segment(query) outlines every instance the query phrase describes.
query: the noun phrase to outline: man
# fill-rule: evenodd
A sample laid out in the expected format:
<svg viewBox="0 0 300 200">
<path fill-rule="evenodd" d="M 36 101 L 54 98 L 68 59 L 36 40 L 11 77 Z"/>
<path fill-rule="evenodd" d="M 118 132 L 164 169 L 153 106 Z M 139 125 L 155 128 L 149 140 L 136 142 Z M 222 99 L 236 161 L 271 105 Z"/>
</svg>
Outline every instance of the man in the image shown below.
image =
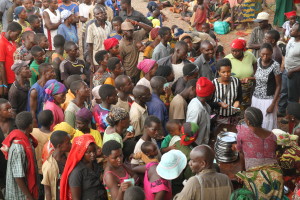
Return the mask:
<svg viewBox="0 0 300 200">
<path fill-rule="evenodd" d="M 174 200 L 229 200 L 231 193 L 233 190 L 232 184 L 229 178 L 225 174 L 217 173 L 215 169 L 213 169 L 213 161 L 215 157 L 213 150 L 209 146 L 205 145 L 201 145 L 194 148 L 190 153 L 190 158 L 189 165 L 192 171 L 192 172 L 196 174 L 195 176 L 190 178 L 186 183 L 182 191 L 174 197 Z"/>
<path fill-rule="evenodd" d="M 150 90 L 148 87 L 141 85 L 136 85 L 133 90 L 133 94 L 135 99 L 135 101 L 132 105 L 129 113 L 131 125 L 133 126 L 135 133 L 135 137 L 140 136 L 143 134 L 144 124 L 146 119 L 148 115 L 147 109 L 146 102 L 149 102 L 151 99 L 151 95 Z"/>
<path fill-rule="evenodd" d="M 148 115 L 153 115 L 160 119 L 161 122 L 165 132 L 165 135 L 167 135 L 166 127 L 166 123 L 167 123 L 169 118 L 168 115 L 168 111 L 164 103 L 160 98 L 161 95 L 165 95 L 166 93 L 166 99 L 169 99 L 169 94 L 165 92 L 164 84 L 168 82 L 167 81 L 166 78 L 160 76 L 156 76 L 152 78 L 151 77 L 150 83 L 152 90 L 152 96 L 150 101 L 146 103 L 148 111 Z"/>
<path fill-rule="evenodd" d="M 31 73 L 30 69 L 28 65 L 30 61 L 24 61 L 18 60 L 13 64 L 11 68 L 14 72 L 16 75 L 16 79 L 12 85 L 9 91 L 8 98 L 16 114 L 26 110 L 27 101 L 27 97 L 30 86 L 29 78 L 31 77 Z"/>
<path fill-rule="evenodd" d="M 122 60 L 126 75 L 127 75 L 131 78 L 133 83 L 137 83 L 140 77 L 140 72 L 136 67 L 138 63 L 139 55 L 139 50 L 136 43 L 142 41 L 146 34 L 152 30 L 152 27 L 151 27 L 146 24 L 131 20 L 132 19 L 126 19 L 128 20 L 124 22 L 121 24 L 122 34 L 123 32 L 123 37 L 119 44 L 119 48 L 120 54 Z M 132 25 L 136 25 L 142 28 L 141 30 L 135 31 L 134 30 L 134 26 Z"/>
<path fill-rule="evenodd" d="M 0 97 L 7 97 L 8 92 L 10 85 L 14 82 L 15 78 L 15 73 L 10 69 L 14 62 L 13 56 L 15 51 L 16 51 L 16 45 L 14 41 L 18 38 L 22 30 L 22 28 L 20 24 L 16 22 L 13 22 L 8 25 L 7 32 L 5 32 L 1 33 L 0 38 Z"/>
<path fill-rule="evenodd" d="M 192 99 L 188 106 L 186 120 L 186 122 L 192 122 L 196 123 L 199 127 L 199 134 L 195 142 L 199 145 L 202 144 L 208 144 L 210 135 L 210 120 L 211 108 L 206 102 L 210 100 L 212 97 L 214 93 L 215 87 L 212 82 L 205 77 L 200 77 L 197 82 L 196 85 L 196 97 Z"/>
<path fill-rule="evenodd" d="M 300 60 L 300 24 L 297 23 L 292 27 L 290 35 L 291 35 L 291 38 L 288 43 L 286 47 L 285 65 L 286 71 L 287 69 L 288 83 L 288 101 L 291 102 L 297 102 L 299 101 L 300 81 L 300 64 L 299 66 Z"/>
<path fill-rule="evenodd" d="M 259 53 L 260 48 L 263 43 L 265 33 L 270 30 L 273 29 L 268 20 L 269 20 L 269 14 L 265 12 L 262 12 L 258 14 L 256 20 L 253 21 L 259 23 L 259 26 L 254 28 L 251 34 L 251 36 L 248 44 L 248 48 L 253 50 L 253 54 L 254 54 L 256 58 L 259 58 Z"/>
<path fill-rule="evenodd" d="M 119 107 L 124 108 L 128 113 L 130 110 L 130 106 L 133 102 L 133 100 L 130 96 L 131 93 L 132 95 L 132 91 L 134 86 L 129 76 L 125 75 L 120 75 L 116 77 L 115 82 L 115 86 L 118 92 L 118 100 L 117 104 L 112 107 Z"/>
<path fill-rule="evenodd" d="M 0 21 L 2 25 L 2 31 L 0 26 L 0 31 L 6 32 L 7 27 L 8 25 L 7 12 L 9 8 L 13 5 L 13 2 L 9 0 L 4 0 L 0 2 Z"/>
<path fill-rule="evenodd" d="M 120 17 L 125 21 L 127 19 L 129 19 L 146 24 L 152 27 L 152 22 L 147 19 L 143 14 L 138 11 L 134 10 L 134 9 L 131 5 L 131 0 L 121 0 L 121 9 L 122 9 L 119 14 Z"/>
<path fill-rule="evenodd" d="M 175 96 L 172 100 L 170 104 L 169 113 L 169 118 L 170 120 L 174 119 L 179 120 L 182 122 L 185 122 L 188 104 L 187 102 L 188 102 L 196 96 L 196 84 L 197 80 L 195 79 L 194 79 L 187 81 L 187 83 L 183 91 Z"/>
<path fill-rule="evenodd" d="M 7 168 L 5 200 L 26 199 L 38 199 L 38 186 L 39 184 L 38 179 L 37 162 L 36 162 L 34 149 L 37 145 L 37 140 L 29 134 L 33 131 L 32 124 L 33 120 L 30 112 L 25 111 L 18 114 L 15 121 L 16 125 L 18 129 L 12 131 L 5 139 L 2 144 L 1 150 L 4 154 L 7 161 Z"/>
<path fill-rule="evenodd" d="M 36 44 L 35 41 L 35 33 L 32 31 L 27 31 L 23 33 L 22 34 L 22 46 L 18 47 L 14 54 L 14 59 L 15 61 L 18 60 L 30 61 L 33 60 L 32 54 L 30 52 L 31 48 Z"/>
<path fill-rule="evenodd" d="M 205 77 L 212 81 L 216 76 L 216 66 L 215 68 L 216 61 L 214 57 L 214 47 L 210 41 L 206 40 L 202 42 L 201 43 L 200 47 L 201 55 L 195 60 L 194 64 L 198 66 L 199 68 L 199 77 Z"/>
<path fill-rule="evenodd" d="M 152 56 L 152 59 L 157 61 L 162 58 L 169 56 L 171 53 L 171 48 L 169 44 L 167 43 L 171 41 L 172 37 L 171 29 L 168 27 L 161 27 L 158 32 L 159 37 L 160 35 L 161 40 L 159 44 L 154 48 Z"/>
</svg>

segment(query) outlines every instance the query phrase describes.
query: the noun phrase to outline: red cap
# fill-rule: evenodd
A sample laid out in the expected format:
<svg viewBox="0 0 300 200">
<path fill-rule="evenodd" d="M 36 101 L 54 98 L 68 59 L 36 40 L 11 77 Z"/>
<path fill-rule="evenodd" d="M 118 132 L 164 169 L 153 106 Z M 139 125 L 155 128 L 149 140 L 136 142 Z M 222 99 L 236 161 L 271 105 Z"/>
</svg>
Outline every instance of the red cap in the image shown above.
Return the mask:
<svg viewBox="0 0 300 200">
<path fill-rule="evenodd" d="M 291 12 L 284 13 L 287 18 L 291 18 L 290 17 L 296 16 L 296 11 L 289 11 Z"/>
<path fill-rule="evenodd" d="M 196 85 L 196 93 L 198 97 L 207 97 L 214 93 L 215 89 L 215 88 L 214 84 L 210 80 L 205 77 L 200 77 L 197 82 Z"/>
</svg>

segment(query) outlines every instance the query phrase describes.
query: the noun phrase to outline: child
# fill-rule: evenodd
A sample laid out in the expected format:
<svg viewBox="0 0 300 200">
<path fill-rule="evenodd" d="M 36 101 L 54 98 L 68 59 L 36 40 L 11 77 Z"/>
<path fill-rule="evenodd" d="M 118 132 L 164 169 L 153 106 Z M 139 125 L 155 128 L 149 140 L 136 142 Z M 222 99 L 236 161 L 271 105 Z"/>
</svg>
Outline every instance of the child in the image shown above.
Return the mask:
<svg viewBox="0 0 300 200">
<path fill-rule="evenodd" d="M 46 53 L 46 57 L 51 58 L 52 54 L 52 51 L 47 50 L 49 47 L 49 42 L 45 34 L 41 33 L 37 33 L 35 36 L 35 40 L 36 44 L 42 48 Z"/>
<path fill-rule="evenodd" d="M 292 28 L 295 23 L 298 23 L 298 21 L 296 21 L 296 11 L 290 11 L 292 12 L 284 13 L 286 17 L 289 20 L 287 21 L 282 25 L 283 31 L 283 38 L 285 42 L 289 42 L 288 41 L 290 38 L 291 37 L 290 34 Z"/>
<path fill-rule="evenodd" d="M 30 84 L 31 86 L 36 83 L 39 78 L 39 73 L 38 71 L 39 65 L 45 62 L 46 63 L 48 63 L 48 57 L 45 56 L 45 51 L 39 46 L 35 46 L 33 47 L 32 47 L 31 51 L 32 57 L 33 55 L 34 60 L 30 65 L 30 69 L 32 73 L 32 75 L 30 79 Z"/>
<path fill-rule="evenodd" d="M 161 144 L 161 152 L 164 153 L 165 153 L 173 149 L 175 149 L 175 145 L 174 147 L 175 142 L 173 142 L 177 139 L 178 142 L 178 136 L 180 141 L 181 128 L 181 125 L 179 121 L 177 120 L 169 120 L 166 124 L 166 128 L 169 134 L 165 137 Z M 172 140 L 172 145 L 170 145 L 170 144 Z M 174 140 L 173 138 L 174 136 Z"/>
<path fill-rule="evenodd" d="M 161 23 L 160 22 L 159 17 L 161 14 L 160 15 L 160 10 L 156 9 L 157 10 L 154 10 L 151 16 L 147 17 L 152 23 L 153 24 L 153 28 L 160 27 L 161 27 Z"/>
<path fill-rule="evenodd" d="M 58 34 L 59 35 L 54 36 L 54 42 L 55 52 L 53 53 L 51 58 L 54 69 L 55 69 L 56 77 L 57 80 L 60 80 L 61 75 L 60 72 L 59 67 L 61 63 L 65 58 L 63 57 L 64 53 L 64 49 L 65 39 L 63 36 Z"/>
<path fill-rule="evenodd" d="M 122 64 L 119 58 L 115 57 L 113 57 L 108 59 L 107 66 L 110 72 L 110 77 L 109 77 L 105 80 L 104 84 L 109 84 L 115 86 L 115 78 L 122 74 L 124 74 L 124 69 Z"/>
<path fill-rule="evenodd" d="M 198 4 L 195 14 L 194 12 L 195 17 L 194 22 L 191 26 L 196 30 L 198 31 L 202 31 L 202 24 L 205 23 L 208 15 L 208 8 L 206 4 L 206 3 L 202 2 L 205 0 L 197 0 L 197 4 Z"/>
<path fill-rule="evenodd" d="M 67 41 L 64 46 L 64 50 L 65 50 L 67 55 L 68 55 L 66 59 L 62 61 L 59 68 L 61 75 L 61 80 L 64 81 L 71 75 L 77 74 L 81 76 L 84 81 L 88 81 L 87 76 L 88 78 L 88 70 L 86 70 L 84 61 L 80 59 L 78 59 L 79 55 L 79 49 L 77 44 L 71 41 Z"/>
<path fill-rule="evenodd" d="M 107 70 L 107 62 L 109 58 L 109 55 L 107 51 L 103 50 L 101 50 L 95 54 L 95 59 L 98 64 L 99 64 L 98 68 L 96 68 L 96 72 L 94 74 L 93 79 L 93 83 L 94 87 L 100 85 L 102 85 L 109 76 L 109 74 Z"/>
<path fill-rule="evenodd" d="M 30 61 L 32 60 L 32 54 L 30 52 L 31 48 L 35 45 L 34 37 L 35 33 L 32 31 L 25 31 L 22 35 L 22 46 L 18 47 L 14 54 L 14 60 L 17 61 L 17 60 Z"/>
<path fill-rule="evenodd" d="M 51 144 L 54 146 L 54 151 L 44 163 L 42 167 L 43 178 L 41 184 L 45 185 L 44 186 L 45 194 L 45 199 L 57 199 L 60 193 L 59 188 L 60 179 L 64 169 L 67 158 L 67 157 L 66 153 L 70 151 L 71 148 L 70 137 L 68 133 L 64 131 L 54 131 L 51 136 L 50 139 Z"/>
<path fill-rule="evenodd" d="M 120 76 L 116 77 L 115 82 L 116 89 L 118 90 L 118 101 L 116 105 L 114 106 L 123 108 L 128 112 L 130 111 L 130 107 L 133 102 L 133 97 L 129 96 L 132 94 L 133 86 L 133 84 L 130 77 L 126 75 L 118 75 Z"/>
<path fill-rule="evenodd" d="M 208 23 L 204 23 L 203 25 L 202 23 L 202 32 L 209 34 L 211 38 L 212 37 L 216 42 L 217 40 L 217 38 L 213 31 L 211 29 L 210 25 Z"/>
<path fill-rule="evenodd" d="M 40 1 L 35 1 L 34 6 L 36 6 L 38 8 L 42 8 L 42 2 Z"/>
<path fill-rule="evenodd" d="M 149 141 L 145 141 L 141 146 L 141 150 L 142 152 L 135 153 L 133 156 L 134 159 L 140 159 L 146 164 L 150 163 L 151 162 L 158 162 L 157 155 L 158 155 L 158 151 L 157 147 L 153 142 Z"/>
<path fill-rule="evenodd" d="M 49 8 L 49 5 L 48 0 L 42 0 L 42 6 L 41 10 L 44 11 L 45 9 Z"/>
<path fill-rule="evenodd" d="M 113 18 L 112 22 L 112 26 L 113 30 L 110 34 L 108 38 L 115 38 L 119 40 L 120 40 L 124 37 L 122 35 L 121 24 L 123 23 L 123 19 L 119 16 L 117 16 Z"/>
<path fill-rule="evenodd" d="M 35 15 L 31 15 L 28 17 L 28 21 L 30 25 L 30 29 L 36 33 L 43 33 L 43 30 L 41 26 L 41 21 L 39 17 Z"/>
</svg>

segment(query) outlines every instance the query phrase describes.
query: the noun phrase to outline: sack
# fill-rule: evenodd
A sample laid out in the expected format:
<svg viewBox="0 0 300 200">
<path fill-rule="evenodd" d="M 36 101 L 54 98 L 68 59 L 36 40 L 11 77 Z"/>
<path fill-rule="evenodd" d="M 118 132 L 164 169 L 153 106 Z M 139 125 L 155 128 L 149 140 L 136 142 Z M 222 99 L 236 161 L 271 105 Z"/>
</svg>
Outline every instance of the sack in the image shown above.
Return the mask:
<svg viewBox="0 0 300 200">
<path fill-rule="evenodd" d="M 214 31 L 218 34 L 222 34 L 220 35 L 227 34 L 229 31 L 229 24 L 227 22 L 223 21 L 216 21 L 214 24 Z"/>
</svg>

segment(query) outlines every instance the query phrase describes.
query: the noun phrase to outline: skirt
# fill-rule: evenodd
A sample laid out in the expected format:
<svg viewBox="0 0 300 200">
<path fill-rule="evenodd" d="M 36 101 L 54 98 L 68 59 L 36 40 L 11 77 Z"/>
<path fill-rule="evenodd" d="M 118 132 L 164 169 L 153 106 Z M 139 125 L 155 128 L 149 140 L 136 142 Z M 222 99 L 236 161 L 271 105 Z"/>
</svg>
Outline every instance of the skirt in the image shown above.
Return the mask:
<svg viewBox="0 0 300 200">
<path fill-rule="evenodd" d="M 263 114 L 263 121 L 262 128 L 264 128 L 270 131 L 277 128 L 277 109 L 276 105 L 272 113 L 267 113 L 266 111 L 271 104 L 272 104 L 273 100 L 274 99 L 259 99 L 253 96 L 252 98 L 252 102 L 251 106 L 257 108 L 261 110 Z"/>
</svg>

